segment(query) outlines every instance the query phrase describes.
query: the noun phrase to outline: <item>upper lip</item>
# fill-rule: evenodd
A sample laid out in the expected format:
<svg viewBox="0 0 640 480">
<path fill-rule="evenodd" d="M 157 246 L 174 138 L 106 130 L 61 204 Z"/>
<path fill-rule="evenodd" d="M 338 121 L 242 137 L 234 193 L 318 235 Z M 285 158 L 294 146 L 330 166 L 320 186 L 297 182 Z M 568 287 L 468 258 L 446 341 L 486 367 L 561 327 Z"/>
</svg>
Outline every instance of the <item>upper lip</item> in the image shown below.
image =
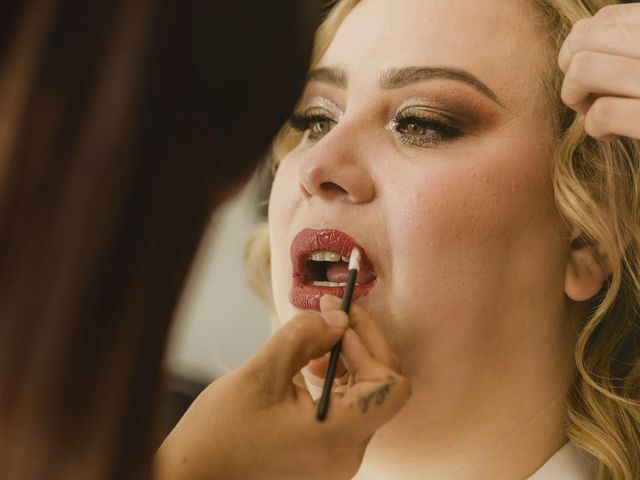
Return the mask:
<svg viewBox="0 0 640 480">
<path fill-rule="evenodd" d="M 307 262 L 314 251 L 329 251 L 337 253 L 342 257 L 349 258 L 353 249 L 357 247 L 361 254 L 360 271 L 362 272 L 366 271 L 377 277 L 363 247 L 356 242 L 351 236 L 337 229 L 323 229 L 317 230 L 308 228 L 301 231 L 293 238 L 291 245 L 290 254 L 293 267 L 293 275 L 295 280 L 299 283 L 309 283 L 313 280 L 308 277 Z"/>
</svg>

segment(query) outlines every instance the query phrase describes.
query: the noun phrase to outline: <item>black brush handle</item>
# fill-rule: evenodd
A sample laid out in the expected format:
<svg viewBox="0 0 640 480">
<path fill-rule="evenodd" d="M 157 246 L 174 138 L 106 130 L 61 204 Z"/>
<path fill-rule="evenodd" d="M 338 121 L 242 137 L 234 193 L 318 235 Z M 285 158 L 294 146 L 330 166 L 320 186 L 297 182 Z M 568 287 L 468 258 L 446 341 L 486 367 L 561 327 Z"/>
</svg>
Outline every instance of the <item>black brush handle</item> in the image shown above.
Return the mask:
<svg viewBox="0 0 640 480">
<path fill-rule="evenodd" d="M 348 315 L 353 294 L 354 288 L 355 288 L 358 271 L 355 269 L 351 269 L 349 273 L 347 284 L 345 290 L 342 301 L 341 309 Z"/>
<path fill-rule="evenodd" d="M 318 421 L 324 421 L 327 416 L 330 396 L 342 347 L 342 341 L 340 341 L 332 348 L 322 393 L 319 403 L 316 416 Z M 349 271 L 349 275 L 342 301 L 341 309 L 348 315 L 355 285 L 358 271 L 354 269 Z"/>
</svg>

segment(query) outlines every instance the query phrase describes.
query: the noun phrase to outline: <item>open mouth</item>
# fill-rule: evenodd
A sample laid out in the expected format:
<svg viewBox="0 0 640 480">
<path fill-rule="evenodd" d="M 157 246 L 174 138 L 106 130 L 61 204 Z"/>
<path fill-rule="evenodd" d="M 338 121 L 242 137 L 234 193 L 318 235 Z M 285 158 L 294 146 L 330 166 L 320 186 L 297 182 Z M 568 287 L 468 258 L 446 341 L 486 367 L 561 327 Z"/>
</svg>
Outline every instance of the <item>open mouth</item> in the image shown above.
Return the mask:
<svg viewBox="0 0 640 480">
<path fill-rule="evenodd" d="M 319 302 L 322 295 L 327 294 L 342 296 L 348 279 L 348 262 L 353 248 L 358 248 L 361 254 L 361 267 L 356 279 L 356 287 L 354 291 L 354 298 L 367 294 L 375 284 L 376 275 L 366 255 L 365 251 L 355 240 L 345 233 L 338 230 L 326 229 L 321 230 L 305 229 L 298 233 L 291 243 L 291 257 L 293 268 L 293 283 L 289 298 L 290 302 L 298 308 L 304 309 L 319 310 Z"/>
<path fill-rule="evenodd" d="M 348 265 L 349 261 L 349 257 L 343 257 L 338 253 L 332 251 L 325 250 L 321 251 L 315 251 L 311 253 L 309 258 L 305 264 L 304 275 L 306 282 L 315 286 L 336 287 L 345 287 L 347 283 L 349 274 Z M 371 272 L 361 269 L 356 278 L 356 285 L 367 284 L 375 280 L 375 276 Z"/>
</svg>

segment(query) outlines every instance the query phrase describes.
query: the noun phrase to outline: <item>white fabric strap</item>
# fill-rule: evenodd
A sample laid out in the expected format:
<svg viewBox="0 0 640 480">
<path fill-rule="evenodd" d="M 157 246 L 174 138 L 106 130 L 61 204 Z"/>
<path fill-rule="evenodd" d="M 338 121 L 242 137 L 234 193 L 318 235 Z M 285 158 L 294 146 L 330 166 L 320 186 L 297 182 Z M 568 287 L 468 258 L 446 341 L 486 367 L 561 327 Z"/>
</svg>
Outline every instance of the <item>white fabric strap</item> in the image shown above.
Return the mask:
<svg viewBox="0 0 640 480">
<path fill-rule="evenodd" d="M 577 449 L 571 442 L 566 444 L 557 452 L 538 470 L 527 480 L 596 480 L 596 473 L 595 462 L 592 456 L 585 452 Z"/>
</svg>

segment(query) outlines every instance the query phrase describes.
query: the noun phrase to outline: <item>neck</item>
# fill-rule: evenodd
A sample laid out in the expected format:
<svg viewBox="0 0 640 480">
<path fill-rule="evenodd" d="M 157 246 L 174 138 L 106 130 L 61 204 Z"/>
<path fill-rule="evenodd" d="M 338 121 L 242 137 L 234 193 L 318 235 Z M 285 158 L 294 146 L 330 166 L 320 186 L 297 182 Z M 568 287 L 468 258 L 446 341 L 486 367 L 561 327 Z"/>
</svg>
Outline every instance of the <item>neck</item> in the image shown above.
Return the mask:
<svg viewBox="0 0 640 480">
<path fill-rule="evenodd" d="M 462 359 L 454 362 L 442 362 L 432 358 L 431 368 L 423 363 L 420 371 L 407 372 L 413 388 L 412 398 L 405 408 L 388 424 L 376 433 L 367 451 L 357 479 L 436 479 L 511 480 L 515 478 L 528 478 L 568 441 L 563 432 L 566 396 L 574 377 L 572 353 L 576 335 L 571 333 L 570 322 L 565 321 L 559 331 L 533 334 L 528 342 L 499 346 L 488 357 L 486 349 L 475 355 L 464 352 L 448 352 L 448 358 Z"/>
</svg>

